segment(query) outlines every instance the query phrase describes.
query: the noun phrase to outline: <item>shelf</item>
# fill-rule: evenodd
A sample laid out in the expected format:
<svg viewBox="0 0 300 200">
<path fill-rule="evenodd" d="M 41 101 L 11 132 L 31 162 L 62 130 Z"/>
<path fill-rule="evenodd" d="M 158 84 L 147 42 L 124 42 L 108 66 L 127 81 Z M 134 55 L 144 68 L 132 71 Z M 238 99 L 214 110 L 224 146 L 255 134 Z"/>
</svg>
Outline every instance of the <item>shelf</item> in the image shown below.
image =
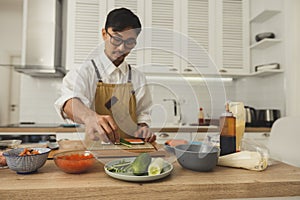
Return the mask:
<svg viewBox="0 0 300 200">
<path fill-rule="evenodd" d="M 276 10 L 263 10 L 263 11 L 254 17 L 250 20 L 250 24 L 252 22 L 261 23 L 266 21 L 275 15 L 281 12 L 282 11 Z"/>
<path fill-rule="evenodd" d="M 250 46 L 250 49 L 262 49 L 267 48 L 276 44 L 282 41 L 280 40 L 282 39 L 271 39 L 267 38 L 265 39 L 264 39 Z"/>
<path fill-rule="evenodd" d="M 270 70 L 266 70 L 254 72 L 250 74 L 250 76 L 263 77 L 273 75 L 278 73 L 282 73 L 285 71 L 281 69 L 275 69 L 277 70 L 273 69 L 268 69 Z"/>
<path fill-rule="evenodd" d="M 244 78 L 245 77 L 264 77 L 274 75 L 279 73 L 283 73 L 285 71 L 282 69 L 266 69 L 266 70 L 255 72 L 249 73 L 233 74 L 221 74 L 221 76 L 225 78 L 226 77 L 230 77 L 234 79 Z"/>
</svg>

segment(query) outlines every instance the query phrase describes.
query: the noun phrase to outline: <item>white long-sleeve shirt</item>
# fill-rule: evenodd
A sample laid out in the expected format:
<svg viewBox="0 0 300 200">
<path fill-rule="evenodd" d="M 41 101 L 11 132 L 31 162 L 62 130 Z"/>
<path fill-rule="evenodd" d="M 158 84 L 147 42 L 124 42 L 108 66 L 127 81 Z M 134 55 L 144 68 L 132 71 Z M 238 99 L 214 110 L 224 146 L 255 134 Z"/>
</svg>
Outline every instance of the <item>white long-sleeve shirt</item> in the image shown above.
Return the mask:
<svg viewBox="0 0 300 200">
<path fill-rule="evenodd" d="M 98 80 L 95 69 L 91 61 L 86 61 L 82 66 L 68 72 L 66 76 L 64 77 L 61 92 L 61 96 L 55 103 L 55 107 L 57 111 L 64 119 L 67 117 L 62 108 L 66 101 L 72 98 L 79 98 L 85 105 L 95 111 L 94 99 Z M 152 104 L 152 99 L 148 87 L 143 87 L 147 85 L 145 75 L 133 67 L 131 68 L 132 74 L 132 82 L 135 93 L 137 105 L 137 119 L 138 123 L 146 123 L 150 125 L 151 120 L 149 111 Z M 104 52 L 94 59 L 94 60 L 100 73 L 103 83 L 112 83 L 114 84 L 127 83 L 128 77 L 128 64 L 124 61 L 120 66 L 116 67 L 109 59 Z"/>
</svg>

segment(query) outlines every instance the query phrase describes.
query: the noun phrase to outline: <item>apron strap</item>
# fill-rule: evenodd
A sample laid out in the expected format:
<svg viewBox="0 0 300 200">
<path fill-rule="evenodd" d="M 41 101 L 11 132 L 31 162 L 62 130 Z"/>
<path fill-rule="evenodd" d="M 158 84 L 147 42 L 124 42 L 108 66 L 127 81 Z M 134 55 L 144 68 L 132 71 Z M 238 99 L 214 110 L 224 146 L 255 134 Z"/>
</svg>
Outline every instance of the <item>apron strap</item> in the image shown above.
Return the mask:
<svg viewBox="0 0 300 200">
<path fill-rule="evenodd" d="M 131 83 L 132 81 L 132 72 L 130 64 L 128 64 L 129 71 L 128 76 L 128 81 L 126 82 Z M 134 88 L 131 92 L 133 96 L 135 93 Z"/>
<path fill-rule="evenodd" d="M 98 69 L 96 65 L 94 60 L 92 59 L 91 61 L 95 69 L 96 74 L 99 82 L 102 82 L 102 79 Z"/>
<path fill-rule="evenodd" d="M 94 60 L 92 59 L 91 61 L 94 67 L 97 77 L 99 82 L 102 82 L 102 79 L 100 73 Z M 128 63 L 129 72 L 128 77 L 128 81 L 126 82 L 131 83 L 132 81 L 132 72 L 131 67 Z"/>
<path fill-rule="evenodd" d="M 128 64 L 129 71 L 128 78 L 128 83 L 131 83 L 132 81 L 132 73 L 130 64 Z"/>
</svg>

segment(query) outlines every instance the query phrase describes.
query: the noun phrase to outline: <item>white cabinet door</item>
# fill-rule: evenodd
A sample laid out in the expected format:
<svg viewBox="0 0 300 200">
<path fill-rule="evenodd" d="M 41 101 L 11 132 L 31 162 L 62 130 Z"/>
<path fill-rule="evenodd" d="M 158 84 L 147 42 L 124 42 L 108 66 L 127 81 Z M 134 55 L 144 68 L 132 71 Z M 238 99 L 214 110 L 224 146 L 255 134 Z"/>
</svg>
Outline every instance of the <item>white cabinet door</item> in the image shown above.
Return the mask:
<svg viewBox="0 0 300 200">
<path fill-rule="evenodd" d="M 100 1 L 96 0 L 68 0 L 63 2 L 64 15 L 63 26 L 63 53 L 62 57 L 63 63 L 67 70 L 80 66 L 88 57 L 92 50 L 95 49 L 102 39 L 101 38 L 101 30 L 99 25 L 100 15 Z"/>
<path fill-rule="evenodd" d="M 248 26 L 249 14 L 249 6 L 246 0 L 221 0 L 216 2 L 216 34 L 217 32 L 216 41 L 216 62 L 222 74 L 232 74 L 236 75 L 243 74 L 249 74 L 250 70 L 249 63 L 249 30 Z"/>
<path fill-rule="evenodd" d="M 214 28 L 214 1 L 204 0 L 182 0 L 181 3 L 181 30 L 182 34 L 181 43 L 181 73 L 186 74 L 210 74 L 214 71 L 210 69 L 214 67 L 210 55 L 214 54 L 213 49 Z"/>
<path fill-rule="evenodd" d="M 127 7 L 139 16 L 142 24 L 142 31 L 138 39 L 137 45 L 126 59 L 128 63 L 136 67 L 149 74 L 153 73 L 166 74 L 218 74 L 220 67 L 225 73 L 234 74 L 249 73 L 248 62 L 249 42 L 247 36 L 248 32 L 248 8 L 245 0 L 163 0 L 112 0 L 108 1 L 94 0 L 71 0 L 63 2 L 67 5 L 67 17 L 65 22 L 67 28 L 64 34 L 67 42 L 63 45 L 67 50 L 64 56 L 65 57 L 67 69 L 80 65 L 87 57 L 87 56 L 97 45 L 102 43 L 101 28 L 103 28 L 107 13 L 115 8 L 123 7 Z"/>
<path fill-rule="evenodd" d="M 145 45 L 147 49 L 145 51 L 145 66 L 144 71 L 147 73 L 179 73 L 180 61 L 180 41 L 178 38 L 180 27 L 180 0 L 146 0 L 145 3 L 145 27 L 146 25 Z"/>
</svg>

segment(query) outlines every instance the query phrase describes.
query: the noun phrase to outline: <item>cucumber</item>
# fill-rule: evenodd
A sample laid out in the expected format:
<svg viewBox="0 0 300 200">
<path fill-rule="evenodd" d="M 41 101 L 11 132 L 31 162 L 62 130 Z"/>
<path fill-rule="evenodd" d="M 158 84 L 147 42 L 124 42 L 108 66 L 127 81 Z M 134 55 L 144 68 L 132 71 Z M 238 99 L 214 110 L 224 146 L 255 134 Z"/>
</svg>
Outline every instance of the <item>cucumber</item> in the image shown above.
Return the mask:
<svg viewBox="0 0 300 200">
<path fill-rule="evenodd" d="M 147 153 L 142 153 L 133 161 L 132 166 L 132 170 L 134 175 L 141 176 L 147 174 L 148 170 L 148 166 L 150 165 L 151 161 L 151 156 Z"/>
<path fill-rule="evenodd" d="M 151 162 L 151 163 L 148 168 L 148 175 L 150 176 L 154 176 L 160 174 L 163 168 L 164 160 L 161 158 L 157 158 L 155 159 Z"/>
</svg>

